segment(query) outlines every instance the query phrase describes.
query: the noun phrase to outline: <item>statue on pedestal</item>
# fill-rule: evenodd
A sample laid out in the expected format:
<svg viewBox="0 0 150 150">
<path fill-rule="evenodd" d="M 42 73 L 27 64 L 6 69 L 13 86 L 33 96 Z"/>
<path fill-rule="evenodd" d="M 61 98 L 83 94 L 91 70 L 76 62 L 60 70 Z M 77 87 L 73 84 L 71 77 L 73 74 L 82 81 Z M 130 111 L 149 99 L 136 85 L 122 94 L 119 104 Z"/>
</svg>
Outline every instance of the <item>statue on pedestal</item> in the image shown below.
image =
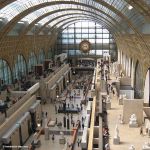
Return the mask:
<svg viewBox="0 0 150 150">
<path fill-rule="evenodd" d="M 118 145 L 120 142 L 119 132 L 118 125 L 116 125 L 115 130 L 115 134 L 113 140 L 113 144 Z"/>
<path fill-rule="evenodd" d="M 116 125 L 115 130 L 115 134 L 114 138 L 119 138 L 119 132 L 118 125 Z"/>
<path fill-rule="evenodd" d="M 66 142 L 66 138 L 65 140 L 64 133 L 62 132 L 60 132 L 60 136 L 59 143 L 61 144 L 65 144 Z"/>
<path fill-rule="evenodd" d="M 111 102 L 109 94 L 106 99 L 106 103 L 110 103 Z"/>
<path fill-rule="evenodd" d="M 60 135 L 61 139 L 64 139 L 64 133 L 62 132 L 60 132 Z"/>
<path fill-rule="evenodd" d="M 150 143 L 149 142 L 145 142 L 145 145 L 144 143 L 143 148 L 150 148 Z"/>
<path fill-rule="evenodd" d="M 129 127 L 138 127 L 137 120 L 137 118 L 135 114 L 132 114 L 130 118 L 129 125 Z"/>
<path fill-rule="evenodd" d="M 121 113 L 118 117 L 118 122 L 119 124 L 123 124 L 122 116 Z"/>
</svg>

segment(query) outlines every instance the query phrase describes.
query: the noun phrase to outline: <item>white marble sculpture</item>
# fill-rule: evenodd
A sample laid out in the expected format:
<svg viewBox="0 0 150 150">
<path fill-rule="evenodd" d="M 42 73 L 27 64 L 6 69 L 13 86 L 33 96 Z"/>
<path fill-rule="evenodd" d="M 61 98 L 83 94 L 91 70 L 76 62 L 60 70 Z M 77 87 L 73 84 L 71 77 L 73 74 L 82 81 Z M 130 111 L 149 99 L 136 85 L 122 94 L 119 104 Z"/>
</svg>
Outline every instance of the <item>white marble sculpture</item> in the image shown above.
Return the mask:
<svg viewBox="0 0 150 150">
<path fill-rule="evenodd" d="M 106 108 L 107 110 L 111 109 L 111 102 L 109 94 L 106 98 Z"/>
<path fill-rule="evenodd" d="M 134 144 L 133 146 L 132 144 L 129 148 L 129 150 L 135 150 Z"/>
<path fill-rule="evenodd" d="M 64 133 L 62 132 L 60 132 L 60 135 L 61 139 L 64 139 Z"/>
<path fill-rule="evenodd" d="M 109 94 L 106 99 L 106 103 L 110 103 L 111 102 Z"/>
<path fill-rule="evenodd" d="M 115 129 L 115 133 L 113 141 L 113 144 L 118 145 L 120 142 L 119 132 L 118 125 L 116 125 Z"/>
<path fill-rule="evenodd" d="M 114 137 L 118 138 L 119 136 L 119 132 L 118 125 L 116 125 L 115 130 L 115 136 Z"/>
<path fill-rule="evenodd" d="M 110 147 L 108 142 L 106 145 L 105 143 L 105 150 L 110 150 Z"/>
<path fill-rule="evenodd" d="M 122 115 L 120 113 L 118 117 L 118 122 L 119 124 L 123 124 Z"/>
<path fill-rule="evenodd" d="M 119 105 L 123 105 L 123 100 L 126 99 L 126 94 L 121 94 L 119 97 Z"/>
<path fill-rule="evenodd" d="M 60 136 L 59 143 L 61 144 L 65 144 L 66 142 L 66 138 L 65 140 L 64 133 L 62 132 L 60 132 Z"/>
<path fill-rule="evenodd" d="M 142 150 L 150 150 L 150 143 L 149 142 L 145 142 L 145 144 L 143 146 Z"/>
<path fill-rule="evenodd" d="M 149 130 L 150 126 L 150 122 L 148 121 L 146 124 L 146 129 Z"/>
<path fill-rule="evenodd" d="M 123 99 L 126 99 L 126 94 L 124 94 L 122 95 Z"/>
<path fill-rule="evenodd" d="M 129 127 L 138 127 L 137 120 L 137 118 L 135 114 L 132 114 L 130 118 L 129 125 Z"/>
</svg>

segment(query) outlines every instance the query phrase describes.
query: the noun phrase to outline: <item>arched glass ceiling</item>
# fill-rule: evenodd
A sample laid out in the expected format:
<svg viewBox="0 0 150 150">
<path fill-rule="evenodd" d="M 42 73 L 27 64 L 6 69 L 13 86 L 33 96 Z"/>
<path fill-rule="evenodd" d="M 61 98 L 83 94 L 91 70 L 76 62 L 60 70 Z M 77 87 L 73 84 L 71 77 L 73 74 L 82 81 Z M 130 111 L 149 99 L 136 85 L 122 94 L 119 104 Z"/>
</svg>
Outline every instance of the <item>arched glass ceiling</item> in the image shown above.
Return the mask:
<svg viewBox="0 0 150 150">
<path fill-rule="evenodd" d="M 82 17 L 86 16 L 84 17 L 88 16 L 93 17 L 93 18 L 101 20 L 105 18 L 98 17 L 100 16 L 95 16 L 94 14 L 90 14 L 86 12 L 81 11 L 77 11 L 77 13 L 76 12 L 75 10 L 75 12 L 71 11 L 73 12 L 69 11 L 70 12 L 67 11 L 61 14 L 59 12 L 58 15 L 55 15 L 55 20 L 53 18 L 48 20 L 47 18 L 45 21 L 45 17 L 44 20 L 43 24 L 44 23 L 47 23 L 48 22 L 53 19 L 54 21 L 53 21 L 48 24 L 49 26 L 53 26 L 55 23 L 60 22 L 58 21 L 62 19 L 61 16 L 63 16 L 64 20 L 67 16 L 71 16 L 70 17 L 75 15 L 72 14 L 77 14 L 84 16 Z M 106 24 L 109 24 L 111 26 L 113 25 L 109 22 Z M 42 22 L 43 21 L 39 21 L 38 23 Z M 73 15 L 68 15 L 71 14 Z M 59 17 L 60 15 L 60 19 Z M 46 20 L 47 22 L 45 22 Z"/>
<path fill-rule="evenodd" d="M 102 24 L 104 26 L 106 27 L 104 28 L 110 28 L 104 24 L 100 22 L 98 21 L 100 20 L 96 20 L 92 18 L 86 17 L 85 16 L 83 20 L 82 18 L 84 17 L 80 16 L 82 17 L 78 16 L 80 17 L 70 18 L 69 18 L 65 20 L 63 20 L 54 25 L 53 27 L 57 26 L 58 31 L 59 30 L 63 30 L 62 29 L 63 26 L 72 22 L 79 21 L 86 21 L 84 20 L 88 21 L 97 22 L 95 23 Z"/>
<path fill-rule="evenodd" d="M 29 0 L 18 0 L 8 5 L 2 9 L 0 11 L 0 17 L 5 18 L 9 19 L 7 20 L 9 21 L 19 14 L 20 13 L 33 6 L 37 6 L 36 5 L 48 2 L 53 2 L 60 1 L 62 0 L 31 0 L 33 1 Z M 49 10 L 59 9 L 64 7 L 67 6 L 65 7 L 69 6 L 73 6 L 72 5 L 71 3 L 66 5 L 62 4 L 61 5 L 57 4 L 48 8 L 50 8 Z M 101 10 L 102 7 L 104 7 L 100 4 L 95 2 L 90 3 L 92 4 L 88 4 L 90 5 Z M 87 0 L 73 0 L 73 2 L 79 2 L 85 4 L 87 4 Z M 84 7 L 84 6 L 77 5 L 77 9 L 78 8 Z M 111 11 L 112 15 L 115 16 L 117 15 Z M 110 10 L 108 9 L 105 7 L 104 6 L 105 11 L 106 11 Z M 69 0 L 64 0 L 67 1 L 72 2 Z M 38 12 L 35 12 L 35 16 L 37 13 Z"/>
<path fill-rule="evenodd" d="M 77 9 L 88 10 L 97 14 L 99 14 L 104 17 L 105 17 L 107 16 L 103 14 L 98 11 L 91 9 L 89 7 L 74 5 L 76 4 L 62 4 L 61 6 L 57 5 L 47 6 L 37 10 L 24 17 L 21 21 L 26 21 L 30 23 L 37 18 L 42 15 L 46 13 L 54 11 L 60 9 L 58 10 L 65 9 L 70 9 L 68 8 Z M 118 16 L 116 19 L 118 22 L 122 19 Z M 115 15 L 113 12 L 111 13 Z"/>
<path fill-rule="evenodd" d="M 108 17 L 102 14 L 103 14 L 95 10 L 93 10 L 91 9 L 91 10 L 89 10 L 89 8 L 87 7 L 80 6 L 81 8 L 80 9 L 78 8 L 78 5 L 73 5 L 73 4 L 72 5 L 69 5 L 67 4 L 67 6 L 65 6 L 66 4 L 63 5 L 64 8 L 58 10 L 61 10 L 60 12 L 57 12 L 57 13 L 52 14 L 44 18 L 38 22 L 39 24 L 43 25 L 46 21 L 51 20 L 57 16 L 57 14 L 63 14 L 63 13 L 66 13 L 69 14 L 69 13 L 67 9 L 74 9 L 74 10 L 70 11 L 71 12 L 74 11 L 74 12 L 79 12 L 80 11 L 81 14 L 81 10 L 80 9 L 82 9 L 82 13 L 83 11 L 88 11 L 90 14 L 92 13 L 92 14 L 95 14 L 95 17 L 99 16 L 99 13 L 101 16 L 104 16 L 105 20 L 108 20 L 108 24 L 111 24 L 109 22 L 112 22 L 116 20 L 110 21 L 111 19 Z M 53 5 L 53 8 L 55 8 L 56 7 L 56 10 L 53 9 L 52 11 L 47 11 L 50 10 L 50 9 L 52 6 L 49 6 L 40 9 L 26 16 L 26 17 L 23 18 L 21 21 L 28 21 L 29 23 L 32 23 L 34 20 L 36 20 L 37 18 L 45 14 L 45 13 L 49 13 L 52 12 L 52 13 L 57 10 L 57 6 L 56 5 Z M 35 16 L 35 12 L 36 12 L 37 15 Z M 79 9 L 79 11 L 77 11 L 77 9 Z M 64 10 L 67 10 L 67 11 L 64 11 Z M 92 11 L 91 13 L 89 11 Z M 70 6 L 69 8 L 68 6 Z M 42 12 L 41 14 L 40 12 Z M 114 25 L 116 25 L 115 23 Z M 43 10 L 41 11 L 41 10 Z M 93 11 L 95 11 L 93 12 Z M 29 20 L 31 20 L 29 21 Z M 68 7 L 68 8 L 67 8 Z M 67 9 L 66 8 L 67 8 Z M 76 9 L 76 10 L 75 9 Z M 63 11 L 62 10 L 63 10 Z M 96 13 L 96 14 L 95 13 Z M 116 23 L 116 22 L 115 22 Z M 113 23 L 112 24 L 113 24 Z"/>
<path fill-rule="evenodd" d="M 49 26 L 53 27 L 52 26 L 54 27 L 55 25 L 57 29 L 58 28 L 60 27 L 56 24 L 60 22 L 61 23 L 67 19 L 71 19 L 73 17 L 78 16 L 78 17 L 82 16 L 82 18 L 87 18 L 87 17 L 96 21 L 101 22 L 101 24 L 103 24 L 103 26 L 106 26 L 106 24 L 102 23 L 103 22 L 105 22 L 104 18 L 100 18 L 99 16 L 95 17 L 95 15 L 89 14 L 85 14 L 87 13 L 82 14 L 78 13 L 79 14 L 75 13 L 71 15 L 67 14 L 69 15 L 65 15 L 65 18 L 64 15 L 62 15 L 58 17 L 57 16 L 54 20 L 53 18 L 54 21 L 51 22 L 49 21 L 47 22 L 50 22 L 49 24 Z M 112 26 L 111 22 L 108 23 L 107 21 L 107 23 L 110 29 L 111 25 Z M 40 30 L 41 32 L 41 27 L 38 32 L 37 32 L 38 34 Z M 115 30 L 118 28 L 113 28 L 115 32 Z"/>
<path fill-rule="evenodd" d="M 112 6 L 118 10 L 127 17 L 132 20 L 132 21 L 135 25 L 140 24 L 144 22 L 144 17 L 135 9 L 133 8 L 131 11 L 129 8 L 130 5 L 125 1 L 127 0 L 102 0 L 104 1 L 111 6 Z M 108 14 L 111 15 L 111 11 L 109 9 Z"/>
<path fill-rule="evenodd" d="M 78 12 L 77 10 L 78 13 L 69 13 L 73 16 L 72 17 L 75 15 L 77 15 L 81 16 L 82 14 L 83 18 L 88 16 L 89 17 L 94 18 L 96 22 L 97 21 L 98 21 L 102 23 L 103 24 L 105 24 L 101 22 L 106 22 L 105 18 L 104 18 L 97 16 L 93 15 L 95 14 L 90 14 L 87 12 L 80 11 L 82 12 L 83 13 L 79 13 L 79 10 Z M 50 27 L 51 25 L 51 28 L 53 24 L 54 25 L 52 22 L 54 19 L 56 24 L 60 19 L 61 21 L 61 18 L 65 17 L 63 16 L 67 16 L 70 14 L 68 13 L 64 13 L 66 14 L 62 14 L 58 16 L 57 16 L 51 20 L 50 20 L 47 22 L 42 26 L 41 25 L 41 29 L 40 27 L 39 30 L 35 33 L 37 34 L 41 32 L 44 28 L 45 27 L 49 26 Z M 110 26 L 112 30 L 113 28 L 113 31 L 117 31 L 115 30 L 121 31 L 119 27 L 118 29 L 119 26 L 114 27 L 116 26 L 111 23 L 112 22 L 107 21 L 107 23 L 110 29 Z M 103 25 L 106 26 L 106 25 L 107 24 Z"/>
<path fill-rule="evenodd" d="M 59 5 L 52 5 L 54 6 L 49 6 L 45 7 L 33 12 L 34 13 L 31 13 L 23 18 L 23 19 L 20 20 L 22 21 L 26 21 L 30 23 L 32 22 L 39 17 L 45 14 L 46 13 L 52 12 L 58 10 L 58 6 Z M 59 7 L 59 10 L 65 9 L 64 10 L 68 8 L 68 9 L 70 8 L 74 9 L 78 9 L 78 6 L 77 5 L 73 5 L 69 4 L 66 5 L 65 3 L 63 6 L 62 4 L 60 9 Z M 42 21 L 39 22 L 43 24 L 46 22 L 51 19 L 54 19 L 52 18 L 58 15 L 56 14 L 62 14 L 61 10 L 60 12 L 55 13 L 50 16 L 44 18 L 44 22 Z M 83 11 L 84 10 L 88 9 L 86 7 L 82 7 Z M 66 13 L 68 13 L 67 10 Z M 97 13 L 99 13 L 98 11 Z"/>
<path fill-rule="evenodd" d="M 108 6 L 111 5 L 112 6 L 118 10 L 130 19 L 132 20 L 135 25 L 140 24 L 138 23 L 142 24 L 144 20 L 142 16 L 135 10 L 133 9 L 132 11 L 128 9 L 128 3 L 127 3 L 123 0 L 105 0 L 102 2 L 97 0 L 97 2 L 93 1 L 85 0 L 65 0 L 71 3 L 66 5 L 72 5 L 71 2 L 76 2 L 84 4 L 89 4 L 87 5 L 93 6 L 98 9 L 104 11 L 117 20 L 121 21 L 121 20 L 118 16 L 118 15 L 108 8 L 104 6 L 103 5 L 106 5 Z M 12 3 L 11 3 L 5 7 L 0 10 L 0 17 L 5 18 L 9 19 L 7 20 L 9 21 L 19 14 L 20 13 L 29 8 L 37 5 L 40 4 L 48 2 L 54 2 L 59 1 L 64 2 L 60 0 L 31 0 L 18 0 Z M 58 3 L 56 7 L 56 9 L 61 9 L 59 8 L 64 7 L 63 4 L 59 5 Z M 37 13 L 45 13 L 43 12 L 36 12 L 31 16 L 33 17 L 37 15 L 39 14 Z M 80 8 L 81 7 L 79 3 L 78 8 Z M 54 8 L 53 7 L 52 5 L 50 10 Z M 102 3 L 102 5 L 100 4 L 98 3 Z M 43 10 L 46 11 L 48 10 Z M 83 5 L 82 7 L 84 7 Z M 108 5 L 107 4 L 110 4 Z"/>
<path fill-rule="evenodd" d="M 85 18 L 94 20 L 95 19 L 93 15 L 93 18 L 88 16 L 82 15 L 66 15 L 68 16 L 61 17 L 56 20 L 55 20 L 50 23 L 51 27 L 59 28 L 59 27 L 67 21 L 69 21 L 73 19 L 80 19 L 84 17 Z"/>
</svg>

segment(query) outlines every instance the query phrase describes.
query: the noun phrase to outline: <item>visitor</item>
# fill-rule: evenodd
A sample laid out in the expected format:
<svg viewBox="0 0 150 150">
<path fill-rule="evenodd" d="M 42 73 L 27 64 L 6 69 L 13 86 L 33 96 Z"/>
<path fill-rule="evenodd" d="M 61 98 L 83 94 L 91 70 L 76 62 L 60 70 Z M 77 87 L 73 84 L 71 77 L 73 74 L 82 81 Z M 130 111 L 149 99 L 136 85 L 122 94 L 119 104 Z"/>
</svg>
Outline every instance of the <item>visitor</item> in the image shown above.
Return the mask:
<svg viewBox="0 0 150 150">
<path fill-rule="evenodd" d="M 46 111 L 45 116 L 47 118 L 48 113 Z"/>
<path fill-rule="evenodd" d="M 84 129 L 84 123 L 82 123 L 82 129 Z"/>
<path fill-rule="evenodd" d="M 55 103 L 55 112 L 57 115 L 57 107 Z"/>
<path fill-rule="evenodd" d="M 52 136 L 52 140 L 54 143 L 55 136 L 54 138 L 54 133 Z"/>
<path fill-rule="evenodd" d="M 57 122 L 58 122 L 56 117 L 56 124 L 57 126 Z"/>
<path fill-rule="evenodd" d="M 115 90 L 114 89 L 112 90 L 113 96 L 115 96 Z"/>
<path fill-rule="evenodd" d="M 140 135 L 143 135 L 143 127 L 141 127 L 140 130 Z"/>
<path fill-rule="evenodd" d="M 80 139 L 77 140 L 78 148 L 80 145 Z"/>
</svg>

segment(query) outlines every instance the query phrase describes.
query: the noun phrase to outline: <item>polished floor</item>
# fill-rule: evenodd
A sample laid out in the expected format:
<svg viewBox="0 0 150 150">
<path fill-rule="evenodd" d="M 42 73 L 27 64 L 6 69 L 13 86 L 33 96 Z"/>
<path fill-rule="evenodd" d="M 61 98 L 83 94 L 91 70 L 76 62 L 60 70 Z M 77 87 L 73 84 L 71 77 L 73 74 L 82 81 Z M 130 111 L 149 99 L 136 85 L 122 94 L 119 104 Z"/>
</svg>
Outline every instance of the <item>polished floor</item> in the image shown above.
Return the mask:
<svg viewBox="0 0 150 150">
<path fill-rule="evenodd" d="M 71 143 L 72 137 L 71 132 L 73 128 L 73 125 L 71 123 L 71 114 L 68 115 L 70 116 L 66 115 L 66 118 L 69 118 L 70 122 L 70 129 L 64 128 L 63 126 L 61 127 L 57 127 L 57 126 L 49 128 L 51 134 L 49 140 L 45 140 L 44 135 L 41 135 L 40 138 L 41 142 L 41 146 L 37 149 L 40 150 L 50 150 L 52 148 L 54 150 L 61 150 L 65 148 L 67 146 L 63 144 L 59 144 L 60 134 L 61 131 L 65 132 L 68 131 L 67 134 L 68 135 L 64 135 L 68 144 Z M 48 113 L 48 114 L 47 118 L 51 120 L 56 121 L 56 117 L 57 118 L 57 122 L 62 122 L 63 124 L 63 120 L 64 114 L 62 113 L 56 113 L 55 106 L 58 108 L 61 104 L 59 103 L 55 103 L 53 104 L 46 104 L 42 106 L 42 109 L 43 111 Z M 76 98 L 73 98 L 70 102 L 70 99 L 68 95 L 67 98 L 67 102 L 66 100 L 67 105 L 70 104 L 69 108 L 70 106 L 71 108 L 71 104 L 72 104 L 76 107 L 78 103 L 79 108 L 80 106 L 81 101 L 83 98 L 83 90 L 80 90 L 80 95 L 76 96 Z M 85 117 L 86 106 L 82 105 L 83 108 L 81 112 L 77 114 L 73 114 L 73 121 L 76 123 L 78 119 L 79 120 L 82 122 L 82 116 Z M 79 129 L 79 134 L 77 138 L 77 139 L 81 140 L 82 130 L 83 129 L 81 125 L 81 129 Z M 80 146 L 80 144 L 78 148 L 78 145 L 76 141 L 75 149 L 77 150 L 81 150 Z M 52 140 L 52 136 L 53 132 L 55 136 L 55 140 L 53 142 Z M 72 90 L 71 95 L 75 94 L 74 93 L 74 91 L 78 92 L 78 90 L 76 89 L 74 90 Z M 66 92 L 65 90 L 64 93 Z"/>
</svg>

